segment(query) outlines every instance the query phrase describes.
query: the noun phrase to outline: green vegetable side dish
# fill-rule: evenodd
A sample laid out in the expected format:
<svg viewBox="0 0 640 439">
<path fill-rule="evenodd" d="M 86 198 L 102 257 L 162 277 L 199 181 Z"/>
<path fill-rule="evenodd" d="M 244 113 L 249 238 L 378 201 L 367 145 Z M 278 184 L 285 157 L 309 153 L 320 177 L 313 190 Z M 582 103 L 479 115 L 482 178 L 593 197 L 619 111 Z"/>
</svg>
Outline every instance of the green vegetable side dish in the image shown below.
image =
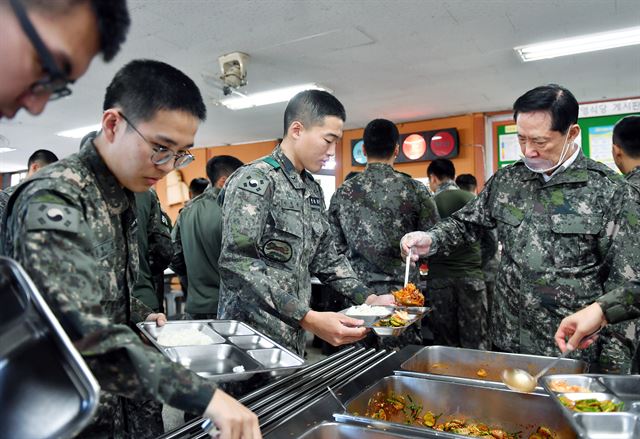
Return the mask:
<svg viewBox="0 0 640 439">
<path fill-rule="evenodd" d="M 596 399 L 586 399 L 574 401 L 560 395 L 559 400 L 564 406 L 574 411 L 581 412 L 618 412 L 623 410 L 624 404 L 623 402 L 616 403 L 610 400 L 606 400 L 600 401 Z"/>
</svg>

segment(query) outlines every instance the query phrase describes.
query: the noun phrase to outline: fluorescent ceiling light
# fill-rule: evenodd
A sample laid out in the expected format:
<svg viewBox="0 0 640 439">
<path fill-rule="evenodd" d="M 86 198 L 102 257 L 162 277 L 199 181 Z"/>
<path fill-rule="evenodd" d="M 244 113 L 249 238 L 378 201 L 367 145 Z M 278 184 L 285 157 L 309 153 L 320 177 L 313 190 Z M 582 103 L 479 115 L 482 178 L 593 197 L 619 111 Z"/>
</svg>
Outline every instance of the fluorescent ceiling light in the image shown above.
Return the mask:
<svg viewBox="0 0 640 439">
<path fill-rule="evenodd" d="M 275 103 L 288 101 L 299 92 L 312 89 L 316 90 L 333 91 L 314 83 L 309 83 L 266 91 L 243 96 L 227 98 L 219 101 L 220 104 L 232 110 L 237 110 L 266 105 Z"/>
<path fill-rule="evenodd" d="M 4 153 L 9 152 L 17 150 L 16 149 L 8 147 L 0 147 L 0 153 Z"/>
<path fill-rule="evenodd" d="M 59 132 L 55 135 L 62 137 L 66 137 L 76 139 L 81 139 L 87 134 L 93 131 L 97 131 L 101 128 L 101 124 L 94 124 L 96 125 L 91 125 L 83 127 L 68 130 Z"/>
<path fill-rule="evenodd" d="M 640 44 L 640 27 L 634 27 L 621 29 L 614 31 L 589 34 L 581 36 L 516 47 L 514 49 L 524 62 L 533 61 L 601 50 Z"/>
</svg>

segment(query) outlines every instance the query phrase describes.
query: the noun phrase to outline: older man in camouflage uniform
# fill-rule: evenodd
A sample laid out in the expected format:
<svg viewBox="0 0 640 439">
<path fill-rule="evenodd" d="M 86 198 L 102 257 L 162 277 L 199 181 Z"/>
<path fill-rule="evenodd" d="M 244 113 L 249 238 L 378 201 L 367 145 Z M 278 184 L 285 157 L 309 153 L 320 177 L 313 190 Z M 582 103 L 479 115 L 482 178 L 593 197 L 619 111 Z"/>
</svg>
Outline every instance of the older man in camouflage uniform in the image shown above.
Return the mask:
<svg viewBox="0 0 640 439">
<path fill-rule="evenodd" d="M 1 243 L 4 254 L 20 262 L 38 287 L 101 385 L 101 403 L 93 424 L 81 433 L 81 437 L 132 437 L 131 425 L 124 415 L 122 398 L 141 400 L 153 398 L 183 410 L 202 413 L 214 420 L 227 436 L 231 430 L 244 431 L 245 437 L 260 437 L 256 417 L 210 382 L 170 361 L 153 349 L 145 346 L 129 326 L 143 320 L 156 320 L 160 325 L 165 316 L 155 314 L 130 294 L 136 279 L 138 268 L 137 228 L 132 191 L 143 192 L 174 168 L 188 163 L 192 158 L 186 150 L 192 145 L 199 122 L 204 119 L 206 110 L 197 86 L 183 73 L 164 63 L 146 60 L 131 62 L 119 71 L 106 92 L 101 133 L 77 154 L 48 167 L 20 186 L 9 201 Z M 148 436 L 135 430 L 136 437 Z"/>
<path fill-rule="evenodd" d="M 358 279 L 345 257 L 337 253 L 326 216 L 322 190 L 309 172 L 318 172 L 335 151 L 336 142 L 341 138 L 345 114 L 342 104 L 328 92 L 312 90 L 298 93 L 289 103 L 285 112 L 285 134 L 282 143 L 268 156 L 241 168 L 229 178 L 219 200 L 223 201 L 223 237 L 219 266 L 221 278 L 220 301 L 218 312 L 219 318 L 243 320 L 301 355 L 305 352 L 305 329 L 334 345 L 354 342 L 365 336 L 365 329 L 350 327 L 363 322 L 338 313 L 313 311 L 309 307 L 311 292 L 310 274 L 314 274 L 324 283 L 350 298 L 355 303 L 393 303 L 392 295 L 367 297 L 369 291 Z"/>
<path fill-rule="evenodd" d="M 412 230 L 431 228 L 439 219 L 435 204 L 426 187 L 408 175 L 394 170 L 393 164 L 398 152 L 399 131 L 392 121 L 376 118 L 368 124 L 364 132 L 364 148 L 368 159 L 365 171 L 346 181 L 333 195 L 329 210 L 329 220 L 338 252 L 346 256 L 359 279 L 363 281 L 369 289 L 378 294 L 385 294 L 403 287 L 405 266 L 397 251 L 400 240 L 404 234 Z M 422 343 L 419 325 L 413 325 L 403 343 Z M 410 281 L 419 286 L 419 272 L 415 266 L 410 271 Z M 375 337 L 370 342 L 380 342 Z"/>
<path fill-rule="evenodd" d="M 417 254 L 441 252 L 448 253 L 458 245 L 475 241 L 484 228 L 496 228 L 503 250 L 492 313 L 491 338 L 496 348 L 504 351 L 543 355 L 556 355 L 555 343 L 551 336 L 563 317 L 581 308 L 606 292 L 637 276 L 638 254 L 618 251 L 617 242 L 636 239 L 625 226 L 621 208 L 625 190 L 620 181 L 607 167 L 585 157 L 573 141 L 579 133 L 577 101 L 568 90 L 556 85 L 537 87 L 524 94 L 514 104 L 518 134 L 524 158 L 513 165 L 498 171 L 475 200 L 428 232 L 415 232 L 403 237 L 402 248 L 406 253 L 413 246 Z M 595 345 L 582 352 L 582 358 L 610 372 L 629 371 L 634 342 L 618 334 L 614 337 L 608 327 Z"/>
</svg>

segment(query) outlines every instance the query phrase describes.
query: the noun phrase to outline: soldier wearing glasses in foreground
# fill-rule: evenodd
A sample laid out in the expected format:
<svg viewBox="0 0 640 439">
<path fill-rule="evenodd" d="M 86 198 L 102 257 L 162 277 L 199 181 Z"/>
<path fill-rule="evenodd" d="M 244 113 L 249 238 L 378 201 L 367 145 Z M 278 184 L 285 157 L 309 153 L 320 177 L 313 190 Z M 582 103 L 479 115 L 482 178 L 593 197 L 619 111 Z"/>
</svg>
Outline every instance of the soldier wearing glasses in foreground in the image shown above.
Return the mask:
<svg viewBox="0 0 640 439">
<path fill-rule="evenodd" d="M 144 192 L 174 168 L 184 167 L 194 159 L 187 150 L 192 146 L 196 131 L 206 112 L 199 90 L 190 78 L 167 64 L 147 60 L 130 62 L 118 72 L 106 92 L 100 133 L 76 154 L 48 167 L 20 186 L 8 203 L 2 237 L 3 254 L 14 258 L 22 264 L 42 293 L 98 380 L 102 388 L 101 405 L 94 422 L 82 433 L 82 437 L 130 437 L 122 407 L 128 398 L 139 400 L 152 398 L 185 411 L 201 413 L 213 419 L 222 432 L 221 438 L 260 438 L 256 416 L 213 384 L 171 362 L 152 348 L 145 347 L 129 326 L 144 319 L 164 325 L 164 314 L 150 314 L 150 310 L 130 294 L 139 268 L 133 192 Z"/>
<path fill-rule="evenodd" d="M 53 1 L 31 0 L 0 0 L 0 98 L 0 118 L 13 118 L 20 108 L 24 108 L 32 114 L 40 114 L 48 101 L 70 95 L 71 91 L 68 86 L 85 73 L 93 57 L 100 51 L 105 61 L 110 61 L 118 52 L 121 44 L 125 38 L 130 22 L 125 0 L 57 0 Z"/>
</svg>

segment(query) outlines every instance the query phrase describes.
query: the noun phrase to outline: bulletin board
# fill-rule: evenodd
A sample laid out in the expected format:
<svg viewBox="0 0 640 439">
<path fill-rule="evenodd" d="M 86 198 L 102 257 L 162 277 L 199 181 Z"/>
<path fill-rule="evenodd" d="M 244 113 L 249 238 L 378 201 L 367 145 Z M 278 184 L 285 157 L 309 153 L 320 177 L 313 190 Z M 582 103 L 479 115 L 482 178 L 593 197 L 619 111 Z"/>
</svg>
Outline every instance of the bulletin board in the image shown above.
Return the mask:
<svg viewBox="0 0 640 439">
<path fill-rule="evenodd" d="M 640 115 L 640 99 L 623 100 L 593 103 L 580 105 L 578 124 L 582 130 L 576 141 L 582 148 L 585 155 L 612 168 L 613 170 L 618 171 L 613 160 L 611 149 L 611 145 L 613 126 L 621 119 L 629 115 Z M 511 121 L 498 124 L 495 128 L 495 150 L 497 154 L 497 164 L 498 170 L 520 159 L 520 149 L 517 138 L 516 125 Z"/>
</svg>

